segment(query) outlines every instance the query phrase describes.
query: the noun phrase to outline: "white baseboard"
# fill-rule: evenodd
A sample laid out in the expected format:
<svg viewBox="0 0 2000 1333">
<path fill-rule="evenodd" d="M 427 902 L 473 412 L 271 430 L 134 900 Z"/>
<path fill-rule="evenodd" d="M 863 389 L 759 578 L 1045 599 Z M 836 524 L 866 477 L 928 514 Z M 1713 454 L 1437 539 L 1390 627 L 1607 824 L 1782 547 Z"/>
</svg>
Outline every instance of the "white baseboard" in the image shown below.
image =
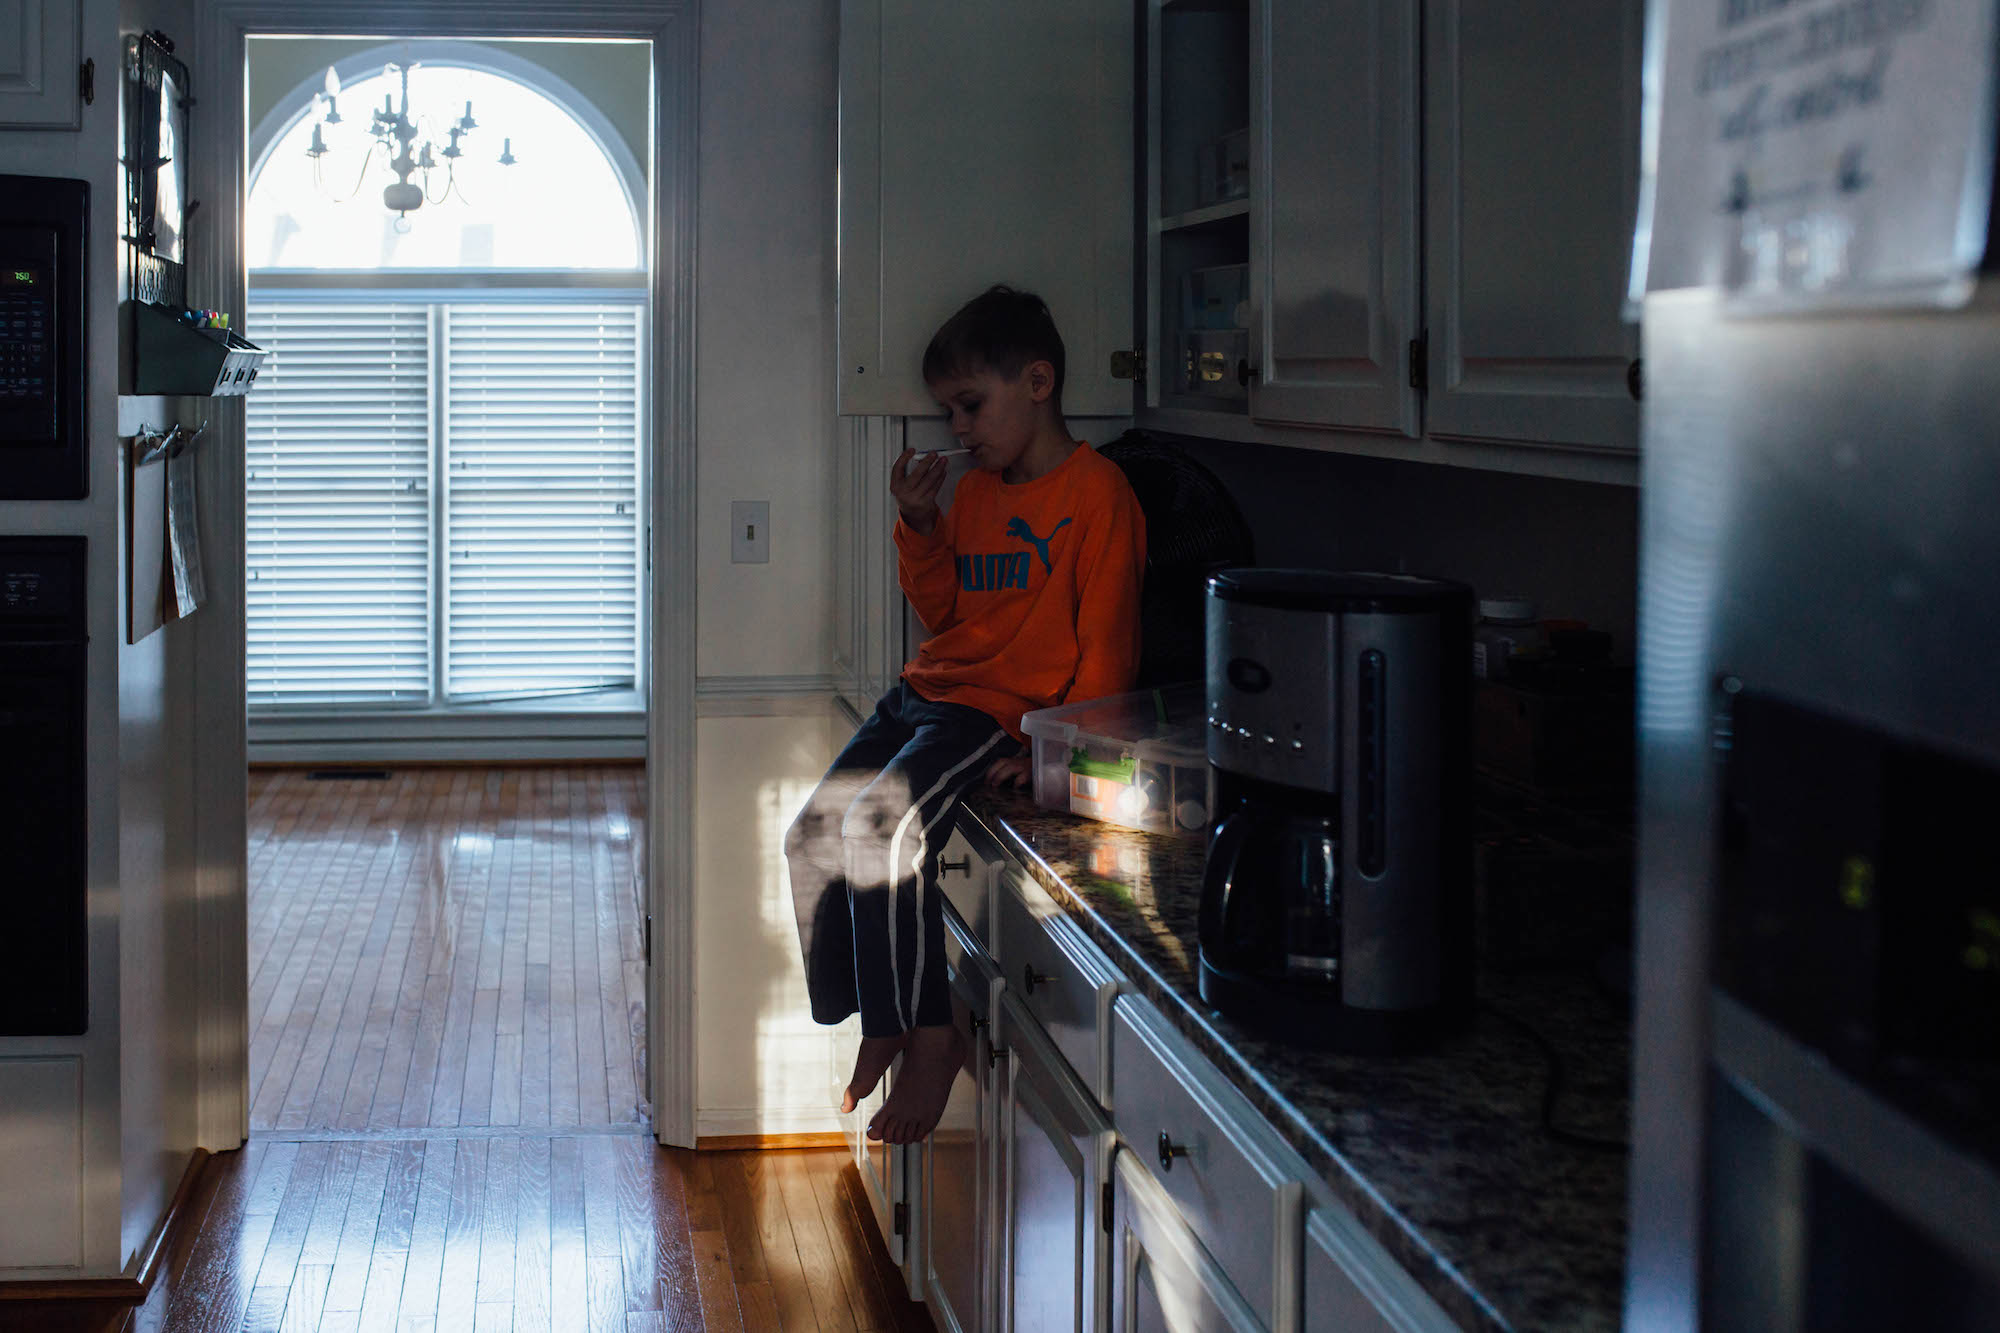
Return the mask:
<svg viewBox="0 0 2000 1333">
<path fill-rule="evenodd" d="M 699 1137 L 768 1136 L 827 1133 L 845 1133 L 848 1127 L 844 1119 L 834 1107 L 816 1108 L 702 1107 L 698 1113 L 697 1125 Z"/>
</svg>

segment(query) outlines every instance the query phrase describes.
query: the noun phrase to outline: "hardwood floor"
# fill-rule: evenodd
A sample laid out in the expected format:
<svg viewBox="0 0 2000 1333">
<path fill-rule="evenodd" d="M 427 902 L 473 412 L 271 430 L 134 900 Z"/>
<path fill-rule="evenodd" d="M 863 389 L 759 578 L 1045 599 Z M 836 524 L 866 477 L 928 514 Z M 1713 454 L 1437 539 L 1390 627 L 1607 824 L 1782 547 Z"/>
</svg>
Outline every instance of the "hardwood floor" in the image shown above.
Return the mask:
<svg viewBox="0 0 2000 1333">
<path fill-rule="evenodd" d="M 657 1148 L 648 1137 L 603 1133 L 560 1137 L 525 1135 L 312 1141 L 254 1138 L 245 1149 L 213 1159 L 201 1182 L 203 1223 L 180 1240 L 164 1275 L 130 1326 L 138 1333 L 206 1333 L 211 1330 L 503 1331 L 580 1330 L 826 1333 L 930 1333 L 925 1307 L 910 1301 L 868 1217 L 859 1176 L 845 1150 L 702 1153 Z"/>
<path fill-rule="evenodd" d="M 251 1142 L 209 1161 L 164 1273 L 127 1327 L 145 1333 L 579 1330 L 888 1333 L 933 1329 L 924 1307 L 910 1301 L 870 1219 L 861 1181 L 845 1150 L 695 1153 L 657 1148 L 647 1131 L 639 896 L 644 800 L 639 768 L 399 770 L 385 779 L 313 780 L 294 770 L 251 774 Z"/>
<path fill-rule="evenodd" d="M 585 1128 L 646 1125 L 641 900 L 645 775 L 637 766 L 509 769 L 405 769 L 381 779 L 316 780 L 297 770 L 250 774 L 251 1128 L 336 1137 L 359 1130 L 479 1127 Z"/>
</svg>

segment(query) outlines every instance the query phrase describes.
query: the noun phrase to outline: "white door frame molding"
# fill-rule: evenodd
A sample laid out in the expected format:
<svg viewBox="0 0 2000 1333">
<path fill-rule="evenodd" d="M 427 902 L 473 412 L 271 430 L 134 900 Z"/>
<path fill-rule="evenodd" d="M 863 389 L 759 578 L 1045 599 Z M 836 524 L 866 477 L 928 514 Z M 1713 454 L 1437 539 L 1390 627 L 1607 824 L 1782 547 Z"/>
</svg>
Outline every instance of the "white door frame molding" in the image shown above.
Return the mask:
<svg viewBox="0 0 2000 1333">
<path fill-rule="evenodd" d="M 241 234 L 247 185 L 244 67 L 247 37 L 262 34 L 466 38 L 639 38 L 653 42 L 655 86 L 650 190 L 652 473 L 650 688 L 647 730 L 649 797 L 644 873 L 653 948 L 647 988 L 649 1089 L 655 1137 L 660 1143 L 692 1147 L 696 1132 L 696 1023 L 693 954 L 696 561 L 695 244 L 698 84 L 698 0 L 581 0 L 562 6 L 507 0 L 352 0 L 336 7 L 308 0 L 213 0 L 204 7 L 192 65 L 201 106 L 195 118 L 191 192 L 204 203 L 193 224 L 190 294 L 217 308 L 244 310 L 247 296 Z M 201 524 L 212 601 L 197 618 L 190 663 L 195 725 L 190 779 L 195 791 L 200 986 L 200 1144 L 215 1151 L 238 1147 L 248 1136 L 248 1036 L 244 418 L 240 398 L 210 403 L 212 445 L 200 452 Z"/>
</svg>

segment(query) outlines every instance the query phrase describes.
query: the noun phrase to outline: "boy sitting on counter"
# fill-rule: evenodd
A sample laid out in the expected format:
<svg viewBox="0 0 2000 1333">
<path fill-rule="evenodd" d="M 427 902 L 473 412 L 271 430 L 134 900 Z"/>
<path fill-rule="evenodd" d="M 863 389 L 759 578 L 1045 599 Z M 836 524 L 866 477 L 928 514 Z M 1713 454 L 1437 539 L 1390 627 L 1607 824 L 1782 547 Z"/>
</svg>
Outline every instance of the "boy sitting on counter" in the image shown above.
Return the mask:
<svg viewBox="0 0 2000 1333">
<path fill-rule="evenodd" d="M 851 1113 L 901 1055 L 896 1083 L 867 1128 L 869 1138 L 898 1145 L 923 1140 L 941 1117 L 967 1046 L 952 1013 L 936 862 L 960 796 L 974 781 L 1025 786 L 1030 776 L 1021 724 L 1022 713 L 1131 689 L 1140 655 L 1139 606 L 1145 555 L 1145 519 L 1121 469 L 1067 432 L 1061 404 L 1066 352 L 1046 305 L 1032 294 L 997 285 L 960 308 L 935 334 L 923 356 L 922 375 L 975 469 L 960 480 L 948 512 L 936 503 L 947 473 L 944 456 L 904 450 L 891 467 L 899 583 L 931 636 L 830 767 L 789 832 L 785 844 L 814 1020 L 834 1025 L 859 1011 L 863 1035 L 841 1109 Z"/>
</svg>

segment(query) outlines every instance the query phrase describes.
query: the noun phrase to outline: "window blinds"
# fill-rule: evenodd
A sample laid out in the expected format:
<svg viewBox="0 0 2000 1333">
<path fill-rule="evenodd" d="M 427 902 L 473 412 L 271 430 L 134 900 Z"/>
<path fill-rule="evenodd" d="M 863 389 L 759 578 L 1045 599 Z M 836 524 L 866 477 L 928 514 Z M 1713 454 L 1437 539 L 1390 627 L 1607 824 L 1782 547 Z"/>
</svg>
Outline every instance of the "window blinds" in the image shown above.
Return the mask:
<svg viewBox="0 0 2000 1333">
<path fill-rule="evenodd" d="M 421 704 L 430 700 L 431 396 L 429 312 L 423 304 L 250 302 L 250 334 L 272 353 L 247 404 L 247 675 L 250 706 L 340 703 Z"/>
<path fill-rule="evenodd" d="M 633 686 L 639 681 L 641 539 L 639 480 L 641 304 L 593 295 L 514 302 L 263 299 L 249 306 L 251 336 L 273 351 L 249 411 L 249 656 L 251 705 L 437 705 Z"/>
<path fill-rule="evenodd" d="M 640 540 L 637 463 L 639 307 L 631 303 L 569 302 L 558 304 L 466 304 L 445 310 L 445 692 L 453 699 L 631 686 L 637 683 Z"/>
</svg>

